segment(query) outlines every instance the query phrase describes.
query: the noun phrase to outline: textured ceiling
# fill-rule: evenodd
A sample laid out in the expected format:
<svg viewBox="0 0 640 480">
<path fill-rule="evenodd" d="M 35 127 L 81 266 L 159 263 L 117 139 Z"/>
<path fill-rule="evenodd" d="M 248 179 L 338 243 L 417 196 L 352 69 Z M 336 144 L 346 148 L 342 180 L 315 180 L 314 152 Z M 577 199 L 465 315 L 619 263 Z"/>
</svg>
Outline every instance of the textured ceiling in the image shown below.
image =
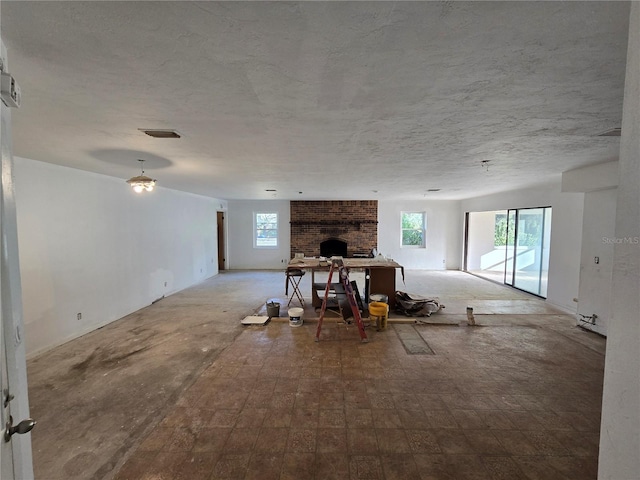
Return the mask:
<svg viewBox="0 0 640 480">
<path fill-rule="evenodd" d="M 223 2 L 1 1 L 1 32 L 9 54 L 9 69 L 22 88 L 22 108 L 13 112 L 14 155 L 127 179 L 139 173 L 137 159 L 146 159 L 145 171 L 165 187 L 226 199 L 459 199 L 532 185 L 556 179 L 563 171 L 618 158 L 619 138 L 596 135 L 621 124 L 629 8 L 626 2 Z M 176 129 L 183 137 L 176 140 L 150 138 L 138 130 L 148 128 Z"/>
</svg>

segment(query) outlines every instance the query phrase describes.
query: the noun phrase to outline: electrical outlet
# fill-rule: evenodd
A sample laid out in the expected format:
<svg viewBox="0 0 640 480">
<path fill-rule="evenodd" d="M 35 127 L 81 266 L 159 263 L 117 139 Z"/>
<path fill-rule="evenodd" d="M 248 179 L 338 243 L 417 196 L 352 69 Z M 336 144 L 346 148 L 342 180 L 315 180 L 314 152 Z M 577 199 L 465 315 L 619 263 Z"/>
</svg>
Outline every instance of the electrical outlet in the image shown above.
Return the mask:
<svg viewBox="0 0 640 480">
<path fill-rule="evenodd" d="M 82 313 L 77 313 L 77 320 L 81 320 L 82 318 Z"/>
<path fill-rule="evenodd" d="M 599 257 L 597 256 L 594 257 L 594 262 L 595 264 L 599 264 Z"/>
</svg>

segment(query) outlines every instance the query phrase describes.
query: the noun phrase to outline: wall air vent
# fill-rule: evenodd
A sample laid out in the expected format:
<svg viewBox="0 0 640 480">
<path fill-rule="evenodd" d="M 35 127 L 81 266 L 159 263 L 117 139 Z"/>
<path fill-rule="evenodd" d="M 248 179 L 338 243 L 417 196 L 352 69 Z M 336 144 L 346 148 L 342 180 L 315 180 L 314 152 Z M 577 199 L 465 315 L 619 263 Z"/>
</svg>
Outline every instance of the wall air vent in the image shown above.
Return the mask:
<svg viewBox="0 0 640 480">
<path fill-rule="evenodd" d="M 621 136 L 621 129 L 622 128 L 618 127 L 617 128 L 613 128 L 604 132 L 597 134 L 597 136 L 619 137 Z"/>
<path fill-rule="evenodd" d="M 138 129 L 147 135 L 156 138 L 181 138 L 180 134 L 174 130 L 160 129 Z"/>
</svg>

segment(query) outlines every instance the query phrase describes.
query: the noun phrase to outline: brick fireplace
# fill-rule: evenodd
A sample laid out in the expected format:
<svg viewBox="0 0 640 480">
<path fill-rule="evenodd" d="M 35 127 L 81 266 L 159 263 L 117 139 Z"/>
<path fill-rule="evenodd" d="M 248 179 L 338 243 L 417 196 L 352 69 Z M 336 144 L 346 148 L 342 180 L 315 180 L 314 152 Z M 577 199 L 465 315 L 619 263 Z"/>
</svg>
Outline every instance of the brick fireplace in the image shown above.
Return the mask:
<svg viewBox="0 0 640 480">
<path fill-rule="evenodd" d="M 300 252 L 308 256 L 321 256 L 320 244 L 328 240 L 346 242 L 347 257 L 366 255 L 371 253 L 372 249 L 377 248 L 377 223 L 378 207 L 377 200 L 365 201 L 290 201 L 291 240 L 291 258 L 296 253 Z"/>
</svg>

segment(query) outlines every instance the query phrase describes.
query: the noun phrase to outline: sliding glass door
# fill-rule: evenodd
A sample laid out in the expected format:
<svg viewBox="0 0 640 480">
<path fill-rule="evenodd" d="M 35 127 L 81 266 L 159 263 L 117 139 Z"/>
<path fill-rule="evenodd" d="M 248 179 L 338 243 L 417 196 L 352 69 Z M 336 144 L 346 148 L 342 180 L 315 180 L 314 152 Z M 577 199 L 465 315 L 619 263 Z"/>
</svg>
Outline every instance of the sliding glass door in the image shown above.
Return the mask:
<svg viewBox="0 0 640 480">
<path fill-rule="evenodd" d="M 520 289 L 543 297 L 547 295 L 551 214 L 551 206 L 541 208 L 533 208 L 509 210 L 507 214 L 507 244 L 505 260 L 505 283 Z"/>
<path fill-rule="evenodd" d="M 468 213 L 466 219 L 465 260 L 465 270 L 476 275 L 491 279 L 546 298 L 547 288 L 551 223 L 551 207 L 542 207 L 538 208 L 514 209 L 501 211 L 473 212 Z"/>
</svg>

